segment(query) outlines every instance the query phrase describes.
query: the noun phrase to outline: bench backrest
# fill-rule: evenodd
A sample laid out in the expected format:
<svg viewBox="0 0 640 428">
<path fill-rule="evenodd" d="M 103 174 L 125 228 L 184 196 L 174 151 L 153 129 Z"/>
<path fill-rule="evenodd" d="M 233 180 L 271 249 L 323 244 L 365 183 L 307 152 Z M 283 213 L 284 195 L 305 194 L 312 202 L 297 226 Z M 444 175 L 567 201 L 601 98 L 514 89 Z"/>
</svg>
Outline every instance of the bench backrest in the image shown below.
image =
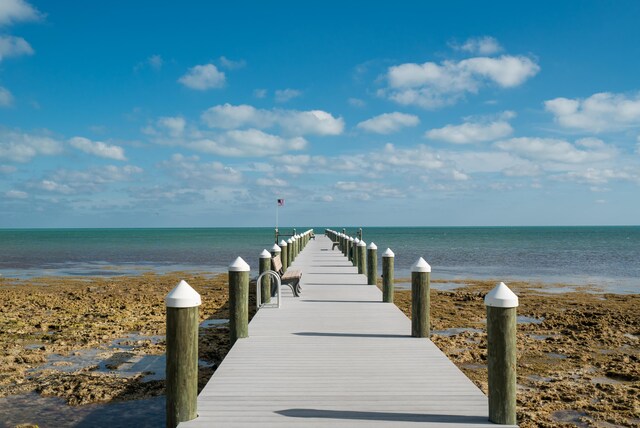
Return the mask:
<svg viewBox="0 0 640 428">
<path fill-rule="evenodd" d="M 272 266 L 273 270 L 278 273 L 282 275 L 282 269 L 283 267 L 280 255 L 279 254 L 271 258 Z"/>
</svg>

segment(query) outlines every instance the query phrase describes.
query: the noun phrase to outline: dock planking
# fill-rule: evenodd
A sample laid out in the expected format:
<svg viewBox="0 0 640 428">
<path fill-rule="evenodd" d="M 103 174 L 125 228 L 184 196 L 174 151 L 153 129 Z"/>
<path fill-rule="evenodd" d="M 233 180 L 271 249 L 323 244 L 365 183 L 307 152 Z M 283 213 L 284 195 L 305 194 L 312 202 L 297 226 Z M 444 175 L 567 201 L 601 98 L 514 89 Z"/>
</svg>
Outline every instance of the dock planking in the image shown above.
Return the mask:
<svg viewBox="0 0 640 428">
<path fill-rule="evenodd" d="M 486 396 L 428 339 L 410 337 L 411 321 L 392 303 L 382 303 L 381 291 L 376 286 L 366 285 L 367 279 L 337 250 L 333 250 L 331 241 L 327 237 L 319 236 L 306 246 L 293 263 L 294 267 L 303 271 L 302 296 L 296 299 L 284 288 L 281 309 L 267 308 L 259 310 L 249 325 L 249 337 L 237 341 L 198 397 L 198 418 L 178 425 L 183 428 L 219 426 L 224 427 L 243 427 L 257 425 L 264 427 L 294 426 L 299 427 L 396 427 L 400 426 L 451 427 L 487 427 L 496 425 L 488 421 L 488 404 Z"/>
</svg>

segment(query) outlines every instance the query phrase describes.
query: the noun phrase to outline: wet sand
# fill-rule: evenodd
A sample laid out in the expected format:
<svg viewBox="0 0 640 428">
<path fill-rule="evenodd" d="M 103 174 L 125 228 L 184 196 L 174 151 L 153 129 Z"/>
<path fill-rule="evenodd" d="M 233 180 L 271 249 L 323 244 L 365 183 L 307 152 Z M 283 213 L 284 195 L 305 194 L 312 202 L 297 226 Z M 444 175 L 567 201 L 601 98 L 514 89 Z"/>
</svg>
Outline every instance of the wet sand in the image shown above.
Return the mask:
<svg viewBox="0 0 640 428">
<path fill-rule="evenodd" d="M 200 388 L 204 385 L 228 350 L 228 330 L 223 320 L 228 318 L 226 274 L 213 276 L 177 272 L 163 275 L 147 274 L 129 277 L 91 278 L 56 277 L 25 280 L 0 279 L 0 397 L 31 393 L 63 398 L 70 405 L 133 400 L 155 397 L 164 393 L 164 381 L 144 372 L 123 375 L 119 370 L 132 360 L 160 358 L 164 352 L 165 311 L 163 297 L 183 278 L 202 295 L 201 321 L 212 320 L 200 327 Z M 566 293 L 543 293 L 540 288 L 552 290 L 551 286 L 531 283 L 509 283 L 520 298 L 518 336 L 518 419 L 521 427 L 584 426 L 589 427 L 640 426 L 640 295 L 591 294 L 583 290 Z M 432 340 L 486 393 L 486 347 L 484 294 L 495 285 L 495 281 L 463 280 L 462 287 L 452 291 L 432 291 Z M 396 305 L 410 315 L 410 291 L 398 290 L 395 295 Z M 19 423 L 38 424 L 37 414 Z"/>
</svg>

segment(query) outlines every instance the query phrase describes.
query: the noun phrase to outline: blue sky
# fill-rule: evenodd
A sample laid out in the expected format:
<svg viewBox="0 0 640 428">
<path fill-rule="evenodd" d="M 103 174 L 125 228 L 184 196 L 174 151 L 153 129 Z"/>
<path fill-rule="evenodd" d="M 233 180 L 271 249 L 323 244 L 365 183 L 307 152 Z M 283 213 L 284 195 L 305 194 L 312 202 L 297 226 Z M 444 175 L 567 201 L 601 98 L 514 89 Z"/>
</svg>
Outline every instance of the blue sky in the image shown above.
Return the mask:
<svg viewBox="0 0 640 428">
<path fill-rule="evenodd" d="M 373 6 L 368 2 L 223 2 L 80 2 L 0 0 L 0 227 L 270 226 L 274 224 L 276 198 L 287 200 L 280 212 L 280 225 L 549 225 L 638 224 L 640 209 L 640 3 L 635 1 L 595 2 L 396 2 Z"/>
</svg>

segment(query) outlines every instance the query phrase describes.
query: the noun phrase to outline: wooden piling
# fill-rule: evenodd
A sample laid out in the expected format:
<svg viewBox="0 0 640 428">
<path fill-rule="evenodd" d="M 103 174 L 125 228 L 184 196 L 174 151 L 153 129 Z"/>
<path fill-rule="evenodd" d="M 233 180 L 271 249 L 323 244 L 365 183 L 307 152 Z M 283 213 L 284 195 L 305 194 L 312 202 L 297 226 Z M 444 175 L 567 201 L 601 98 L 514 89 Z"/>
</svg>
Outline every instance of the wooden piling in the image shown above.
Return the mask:
<svg viewBox="0 0 640 428">
<path fill-rule="evenodd" d="M 367 275 L 367 264 L 366 249 L 366 245 L 365 241 L 361 240 L 358 244 L 358 265 L 357 263 L 358 269 L 358 273 L 361 274 Z"/>
<path fill-rule="evenodd" d="M 393 303 L 394 299 L 394 254 L 391 249 L 387 248 L 385 252 L 382 255 L 382 266 L 383 275 L 382 273 L 383 285 L 383 302 L 389 303 Z"/>
<path fill-rule="evenodd" d="M 489 421 L 499 424 L 512 425 L 517 424 L 516 415 L 516 329 L 517 322 L 516 315 L 516 309 L 518 305 L 518 298 L 504 283 L 500 283 L 484 297 L 487 310 L 487 326 L 488 386 Z"/>
<path fill-rule="evenodd" d="M 192 420 L 197 417 L 198 354 L 199 307 L 201 303 L 201 297 L 186 281 L 181 281 L 165 298 L 166 314 L 166 428 L 174 428 L 181 422 Z"/>
<path fill-rule="evenodd" d="M 238 339 L 248 337 L 248 309 L 249 287 L 249 275 L 250 267 L 241 257 L 237 257 L 235 261 L 228 267 L 229 283 L 229 299 L 230 331 L 230 345 L 232 346 Z"/>
<path fill-rule="evenodd" d="M 279 244 L 279 245 L 281 249 L 281 260 L 283 267 L 283 271 L 286 271 L 288 267 L 288 244 L 283 238 Z"/>
<path fill-rule="evenodd" d="M 288 250 L 287 253 L 288 260 L 287 263 L 288 266 L 291 266 L 292 263 L 295 257 L 294 258 L 294 253 L 295 249 L 293 243 L 293 239 L 289 238 L 287 241 Z"/>
<path fill-rule="evenodd" d="M 367 247 L 367 281 L 368 285 L 377 285 L 377 247 L 372 241 Z"/>
<path fill-rule="evenodd" d="M 430 337 L 430 278 L 431 266 L 421 257 L 412 267 L 412 317 L 411 321 L 412 327 L 412 337 Z"/>
<path fill-rule="evenodd" d="M 264 303 L 270 303 L 271 295 L 271 275 L 266 275 L 262 278 L 260 287 L 261 293 L 261 301 L 264 305 Z M 265 249 L 259 256 L 259 275 L 271 269 L 271 253 Z"/>
<path fill-rule="evenodd" d="M 358 267 L 358 258 L 359 254 L 358 249 L 358 245 L 360 241 L 359 238 L 355 237 L 353 242 L 352 249 L 353 266 Z"/>
</svg>

